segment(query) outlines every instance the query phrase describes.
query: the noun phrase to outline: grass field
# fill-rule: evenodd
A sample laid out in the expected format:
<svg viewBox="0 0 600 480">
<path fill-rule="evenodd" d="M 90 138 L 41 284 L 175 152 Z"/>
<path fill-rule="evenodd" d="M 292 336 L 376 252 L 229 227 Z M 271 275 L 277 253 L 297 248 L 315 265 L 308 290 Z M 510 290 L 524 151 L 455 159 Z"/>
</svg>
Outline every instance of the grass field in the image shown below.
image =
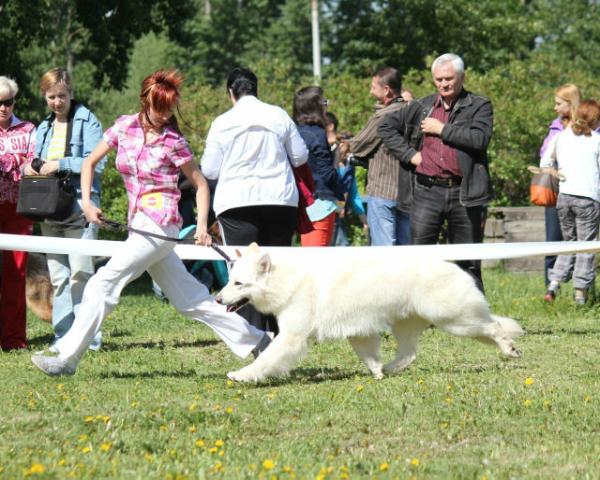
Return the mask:
<svg viewBox="0 0 600 480">
<path fill-rule="evenodd" d="M 381 478 L 497 479 L 600 478 L 600 305 L 575 308 L 567 291 L 551 306 L 542 303 L 543 286 L 540 275 L 515 275 L 487 269 L 485 276 L 488 297 L 496 313 L 517 318 L 528 332 L 518 343 L 525 355 L 518 361 L 504 361 L 493 348 L 430 329 L 423 334 L 418 360 L 404 373 L 379 381 L 372 380 L 345 341 L 314 345 L 309 355 L 289 377 L 259 386 L 232 384 L 225 374 L 243 364 L 216 340 L 210 329 L 188 320 L 151 295 L 147 277 L 128 287 L 118 308 L 104 323 L 104 350 L 86 355 L 75 377 L 54 379 L 43 376 L 30 364 L 30 352 L 0 353 L 2 378 L 0 393 L 0 478 L 217 478 Z M 42 349 L 51 339 L 49 326 L 32 317 L 29 323 L 32 350 Z M 387 359 L 392 355 L 393 340 L 384 334 L 383 348 Z"/>
</svg>

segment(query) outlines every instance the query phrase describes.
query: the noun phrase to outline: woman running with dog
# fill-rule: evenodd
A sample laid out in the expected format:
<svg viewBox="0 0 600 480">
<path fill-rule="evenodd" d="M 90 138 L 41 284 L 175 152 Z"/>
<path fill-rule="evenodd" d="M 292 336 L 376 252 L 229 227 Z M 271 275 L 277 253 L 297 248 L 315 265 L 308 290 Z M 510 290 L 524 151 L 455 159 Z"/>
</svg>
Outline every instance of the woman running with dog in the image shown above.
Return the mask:
<svg viewBox="0 0 600 480">
<path fill-rule="evenodd" d="M 209 192 L 207 183 L 193 159 L 192 153 L 178 126 L 174 113 L 180 102 L 180 89 L 183 79 L 178 72 L 160 70 L 144 79 L 140 93 L 141 113 L 121 116 L 104 134 L 103 138 L 84 163 L 81 176 L 83 210 L 88 221 L 101 225 L 104 219 L 102 211 L 91 202 L 90 194 L 95 165 L 112 149 L 116 149 L 116 165 L 124 180 L 129 200 L 128 222 L 131 228 L 167 237 L 177 237 L 181 224 L 181 218 L 178 212 L 178 175 L 181 170 L 195 187 L 198 218 L 195 239 L 197 245 L 210 246 L 211 238 L 207 231 Z M 244 357 L 252 352 L 256 355 L 268 345 L 270 339 L 265 333 L 251 326 L 241 317 L 226 312 L 226 307 L 217 304 L 206 288 L 186 270 L 181 260 L 173 251 L 175 243 L 132 232 L 119 250 L 89 281 L 85 289 L 82 302 L 72 327 L 58 346 L 59 350 L 56 356 L 41 354 L 32 356 L 33 363 L 47 375 L 73 375 L 82 356 L 107 315 L 116 307 L 122 290 L 127 284 L 147 271 L 179 312 L 212 328 L 236 355 Z"/>
</svg>

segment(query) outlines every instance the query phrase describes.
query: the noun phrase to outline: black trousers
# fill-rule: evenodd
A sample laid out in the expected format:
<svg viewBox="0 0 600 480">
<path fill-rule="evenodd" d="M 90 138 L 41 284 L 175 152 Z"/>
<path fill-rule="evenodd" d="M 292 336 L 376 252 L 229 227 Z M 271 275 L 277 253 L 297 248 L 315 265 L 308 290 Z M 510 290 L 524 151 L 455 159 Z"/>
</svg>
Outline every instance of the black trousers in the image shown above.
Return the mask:
<svg viewBox="0 0 600 480">
<path fill-rule="evenodd" d="M 225 245 L 247 246 L 254 241 L 261 246 L 291 246 L 297 222 L 297 207 L 269 205 L 258 205 L 230 209 L 223 212 L 217 217 L 223 239 Z M 250 323 L 263 331 L 271 331 L 277 334 L 279 330 L 276 319 L 273 315 L 263 315 L 250 305 L 246 305 L 237 312 Z"/>
<path fill-rule="evenodd" d="M 415 182 L 412 207 L 410 215 L 412 243 L 416 245 L 435 244 L 439 242 L 440 234 L 444 223 L 447 222 L 447 239 L 449 244 L 478 243 L 483 242 L 483 231 L 485 210 L 484 206 L 464 207 L 459 200 L 460 186 L 449 187 L 433 186 L 425 186 Z M 480 290 L 484 292 L 480 260 L 456 261 L 461 268 L 471 274 Z"/>
</svg>

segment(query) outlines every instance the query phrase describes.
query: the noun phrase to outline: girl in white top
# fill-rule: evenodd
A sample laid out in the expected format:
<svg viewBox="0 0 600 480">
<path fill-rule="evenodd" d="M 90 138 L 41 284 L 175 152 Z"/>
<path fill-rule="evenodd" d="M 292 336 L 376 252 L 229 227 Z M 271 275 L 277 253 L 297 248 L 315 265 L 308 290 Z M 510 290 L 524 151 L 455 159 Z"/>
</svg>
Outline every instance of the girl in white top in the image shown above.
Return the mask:
<svg viewBox="0 0 600 480">
<path fill-rule="evenodd" d="M 558 169 L 566 178 L 560 182 L 557 210 L 564 241 L 589 241 L 597 239 L 600 217 L 600 134 L 594 131 L 600 125 L 600 104 L 592 99 L 579 103 L 573 124 L 555 137 L 541 160 L 541 167 L 550 167 L 556 162 Z M 589 288 L 593 286 L 595 279 L 595 254 L 581 253 L 576 255 L 560 255 L 554 266 L 549 272 L 550 283 L 545 297 L 549 302 L 555 298 L 561 283 L 566 282 L 572 276 L 575 289 L 575 300 L 577 304 L 585 304 Z"/>
</svg>

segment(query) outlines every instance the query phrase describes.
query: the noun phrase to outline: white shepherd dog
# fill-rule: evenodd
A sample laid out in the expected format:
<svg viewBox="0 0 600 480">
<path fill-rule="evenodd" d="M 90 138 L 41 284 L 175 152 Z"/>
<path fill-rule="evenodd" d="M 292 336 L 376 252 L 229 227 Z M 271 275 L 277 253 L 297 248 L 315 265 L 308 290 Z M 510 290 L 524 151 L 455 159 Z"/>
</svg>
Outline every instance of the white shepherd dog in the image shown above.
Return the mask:
<svg viewBox="0 0 600 480">
<path fill-rule="evenodd" d="M 404 259 L 386 264 L 355 259 L 296 262 L 272 261 L 268 253 L 261 253 L 257 245 L 253 243 L 234 264 L 229 275 L 229 281 L 217 297 L 218 302 L 228 305 L 230 310 L 249 300 L 260 312 L 276 315 L 281 332 L 252 364 L 228 374 L 229 379 L 255 383 L 268 377 L 286 375 L 306 351 L 309 337 L 314 336 L 318 341 L 347 338 L 358 356 L 377 379 L 406 368 L 415 360 L 418 340 L 423 330 L 432 325 L 454 335 L 471 337 L 482 342 L 494 344 L 508 357 L 519 357 L 513 340 L 524 332 L 515 320 L 490 314 L 488 303 L 469 275 L 453 263 L 432 259 Z M 384 366 L 379 355 L 380 333 L 389 327 L 397 342 L 396 357 Z"/>
</svg>

